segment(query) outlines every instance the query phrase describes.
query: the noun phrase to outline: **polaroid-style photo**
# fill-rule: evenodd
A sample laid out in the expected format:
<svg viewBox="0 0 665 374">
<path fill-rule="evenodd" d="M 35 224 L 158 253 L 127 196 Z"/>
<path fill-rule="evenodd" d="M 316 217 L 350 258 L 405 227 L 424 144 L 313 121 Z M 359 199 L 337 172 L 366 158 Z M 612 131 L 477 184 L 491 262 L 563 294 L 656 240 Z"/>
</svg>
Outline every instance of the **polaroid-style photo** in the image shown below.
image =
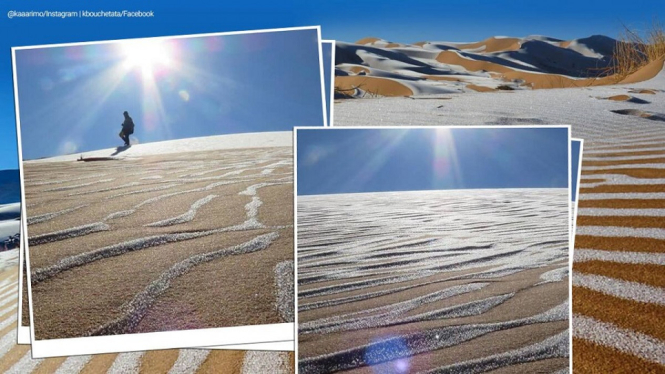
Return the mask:
<svg viewBox="0 0 665 374">
<path fill-rule="evenodd" d="M 296 351 L 300 373 L 329 373 L 366 367 L 375 372 L 462 371 L 469 368 L 496 369 L 521 362 L 534 370 L 569 370 L 570 332 L 569 284 L 571 213 L 570 126 L 511 127 L 487 127 L 414 127 L 296 128 L 295 155 L 298 344 Z"/>
<path fill-rule="evenodd" d="M 292 125 L 325 126 L 326 118 L 319 27 L 283 29 L 13 48 L 13 57 L 24 210 L 23 229 L 25 236 L 33 354 L 34 358 L 83 354 L 288 341 L 294 339 L 293 298 L 293 192 Z"/>
<path fill-rule="evenodd" d="M 27 290 L 27 275 L 24 270 L 25 264 L 25 260 L 23 251 L 24 247 L 20 248 L 20 263 L 24 265 L 19 270 L 19 279 L 23 280 L 19 288 L 19 304 L 20 308 L 18 312 L 18 344 L 30 344 L 29 315 L 28 297 Z M 332 103 L 333 90 L 331 82 L 334 80 L 334 40 L 321 40 L 321 46 L 322 50 L 321 57 L 324 75 L 323 76 L 324 82 L 327 119 L 327 125 L 330 126 L 331 112 L 333 108 Z M 216 347 L 205 347 L 209 349 L 265 350 L 284 351 L 291 351 L 295 350 L 294 341 L 260 343 L 243 345 L 232 345 Z"/>
</svg>

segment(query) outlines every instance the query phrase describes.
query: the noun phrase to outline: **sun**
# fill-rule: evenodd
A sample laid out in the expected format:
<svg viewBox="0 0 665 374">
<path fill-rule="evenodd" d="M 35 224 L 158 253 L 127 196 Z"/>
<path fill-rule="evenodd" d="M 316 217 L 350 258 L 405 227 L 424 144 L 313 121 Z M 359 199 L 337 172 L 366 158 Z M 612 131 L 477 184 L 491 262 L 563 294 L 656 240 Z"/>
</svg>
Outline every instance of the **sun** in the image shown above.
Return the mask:
<svg viewBox="0 0 665 374">
<path fill-rule="evenodd" d="M 140 68 L 144 74 L 152 74 L 157 67 L 167 67 L 171 65 L 172 61 L 171 52 L 168 47 L 163 41 L 157 40 L 137 40 L 135 41 L 129 41 L 122 44 L 122 51 L 124 55 L 123 66 L 128 69 Z"/>
</svg>

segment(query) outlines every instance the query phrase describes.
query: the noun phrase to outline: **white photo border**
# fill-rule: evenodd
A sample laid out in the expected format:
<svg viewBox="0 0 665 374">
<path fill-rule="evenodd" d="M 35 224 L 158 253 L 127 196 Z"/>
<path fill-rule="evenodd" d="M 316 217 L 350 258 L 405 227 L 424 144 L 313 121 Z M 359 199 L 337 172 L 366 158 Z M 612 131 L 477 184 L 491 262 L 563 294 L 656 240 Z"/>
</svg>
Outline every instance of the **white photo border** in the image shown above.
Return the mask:
<svg viewBox="0 0 665 374">
<path fill-rule="evenodd" d="M 294 180 L 294 237 L 295 255 L 294 262 L 295 306 L 296 335 L 295 350 L 295 359 L 296 373 L 298 373 L 299 348 L 297 339 L 298 309 L 298 258 L 297 247 L 298 249 L 297 222 L 297 184 L 298 178 L 297 167 L 298 163 L 297 156 L 297 134 L 298 130 L 319 130 L 323 131 L 346 130 L 363 129 L 367 130 L 380 129 L 396 129 L 400 130 L 411 129 L 431 129 L 450 128 L 473 129 L 485 128 L 489 129 L 496 128 L 566 128 L 568 135 L 568 200 L 569 212 L 567 224 L 569 235 L 569 289 L 568 296 L 569 304 L 568 327 L 570 344 L 569 345 L 569 364 L 572 369 L 573 348 L 572 343 L 572 271 L 573 255 L 574 233 L 576 227 L 571 227 L 570 222 L 573 213 L 572 192 L 572 141 L 581 141 L 578 173 L 577 178 L 578 182 L 577 187 L 578 192 L 581 172 L 582 158 L 583 140 L 571 138 L 571 125 L 522 125 L 518 126 L 502 125 L 469 126 L 451 125 L 407 126 L 331 126 L 327 128 L 308 126 L 296 126 L 293 130 Z M 331 110 L 331 124 L 335 123 L 334 122 Z M 578 194 L 576 197 L 576 205 L 579 196 Z"/>
<path fill-rule="evenodd" d="M 26 239 L 18 256 L 23 255 L 26 263 L 30 320 L 30 327 L 21 326 L 21 318 L 18 319 L 19 344 L 32 344 L 32 357 L 38 358 L 151 350 L 202 347 L 228 349 L 248 349 L 244 345 L 254 344 L 251 349 L 272 350 L 268 344 L 273 343 L 281 350 L 295 350 L 297 323 L 284 323 L 226 327 L 203 329 L 116 335 L 59 339 L 36 340 L 34 334 L 34 320 L 30 270 L 30 259 L 28 242 Z M 139 40 L 167 40 L 206 37 L 311 30 L 316 30 L 318 48 L 323 121 L 323 127 L 327 126 L 326 98 L 323 77 L 323 62 L 321 44 L 321 26 L 294 27 L 225 32 L 124 39 L 11 47 L 14 88 L 18 157 L 21 180 L 21 192 L 22 212 L 24 212 L 25 196 L 18 87 L 16 60 L 16 51 L 21 50 L 74 46 L 107 44 Z M 22 213 L 20 230 L 22 237 L 28 238 L 26 215 Z M 20 278 L 18 292 L 22 296 L 22 278 Z M 22 262 L 19 258 L 20 265 L 19 278 L 22 277 Z M 21 316 L 21 303 L 17 313 Z M 25 333 L 29 334 L 29 342 L 25 338 Z M 294 243 L 294 265 L 296 255 Z"/>
</svg>

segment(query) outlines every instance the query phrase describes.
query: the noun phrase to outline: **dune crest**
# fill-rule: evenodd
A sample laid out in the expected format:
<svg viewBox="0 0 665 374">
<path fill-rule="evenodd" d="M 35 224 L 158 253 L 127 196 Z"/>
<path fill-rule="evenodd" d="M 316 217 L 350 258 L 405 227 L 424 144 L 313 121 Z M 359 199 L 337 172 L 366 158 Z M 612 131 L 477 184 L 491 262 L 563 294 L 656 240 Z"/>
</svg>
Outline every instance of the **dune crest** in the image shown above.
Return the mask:
<svg viewBox="0 0 665 374">
<path fill-rule="evenodd" d="M 404 44 L 375 37 L 366 37 L 354 43 L 336 42 L 336 57 L 335 82 L 339 97 L 413 96 L 481 91 L 540 89 L 584 87 L 642 82 L 655 77 L 663 68 L 663 59 L 655 61 L 624 78 L 608 75 L 607 71 L 612 65 L 612 56 L 617 40 L 601 35 L 565 41 L 544 36 L 534 35 L 521 38 L 494 36 L 478 42 L 463 42 L 422 41 Z"/>
</svg>

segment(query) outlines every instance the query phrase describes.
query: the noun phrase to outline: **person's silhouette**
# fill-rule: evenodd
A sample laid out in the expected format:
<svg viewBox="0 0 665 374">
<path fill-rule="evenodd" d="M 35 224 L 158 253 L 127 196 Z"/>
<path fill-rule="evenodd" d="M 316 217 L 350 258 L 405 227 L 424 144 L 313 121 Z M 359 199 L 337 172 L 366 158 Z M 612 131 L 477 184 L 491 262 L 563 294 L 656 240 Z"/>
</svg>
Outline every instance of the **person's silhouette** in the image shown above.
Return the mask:
<svg viewBox="0 0 665 374">
<path fill-rule="evenodd" d="M 129 115 L 127 111 L 123 112 L 124 117 L 124 121 L 121 126 L 122 126 L 122 129 L 119 135 L 124 141 L 124 145 L 129 147 L 130 143 L 129 135 L 133 134 L 134 130 L 134 123 L 132 119 Z"/>
</svg>

